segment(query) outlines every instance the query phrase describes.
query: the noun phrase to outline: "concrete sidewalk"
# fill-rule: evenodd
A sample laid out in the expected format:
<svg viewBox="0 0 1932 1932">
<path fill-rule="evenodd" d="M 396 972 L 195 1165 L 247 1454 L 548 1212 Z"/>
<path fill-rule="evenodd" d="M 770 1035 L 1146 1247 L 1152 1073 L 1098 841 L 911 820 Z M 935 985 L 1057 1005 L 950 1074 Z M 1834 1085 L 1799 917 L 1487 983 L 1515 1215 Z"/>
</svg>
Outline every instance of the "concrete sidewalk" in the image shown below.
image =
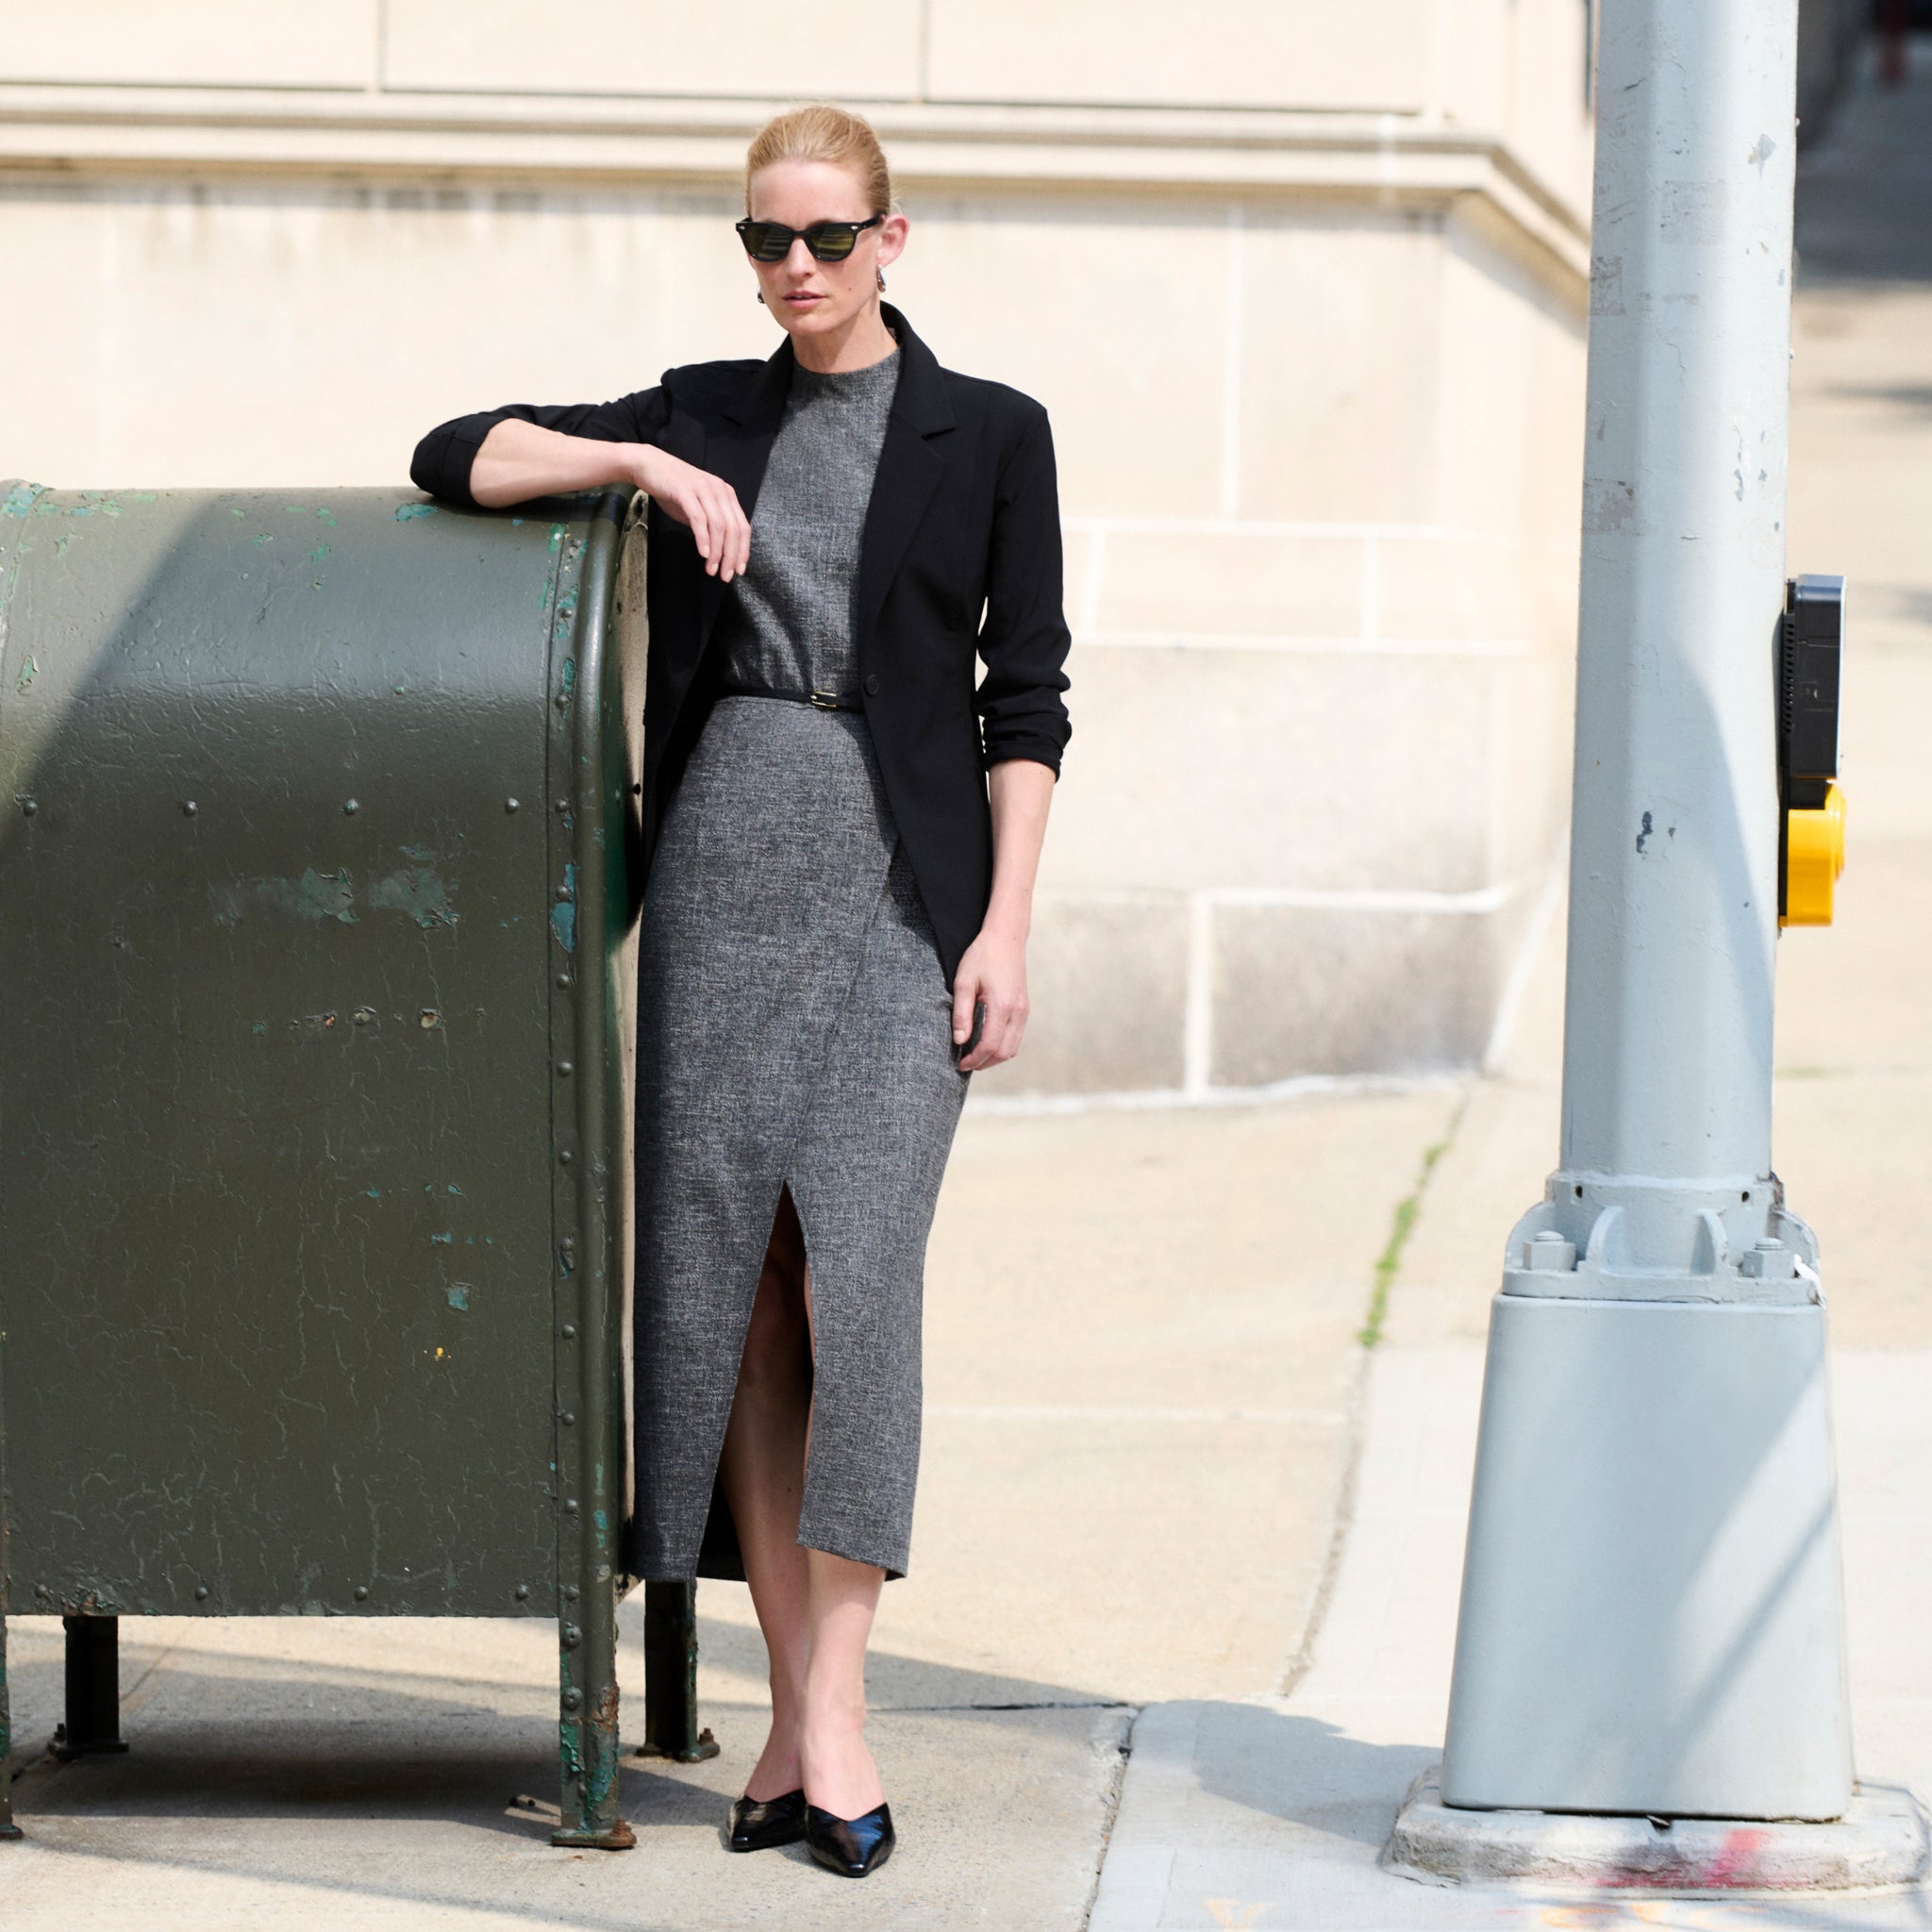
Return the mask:
<svg viewBox="0 0 1932 1932">
<path fill-rule="evenodd" d="M 763 1737 L 761 1652 L 741 1586 L 701 1585 L 701 1704 L 723 1755 L 694 1768 L 628 1760 L 621 1796 L 641 1845 L 625 1856 L 555 1850 L 555 1626 L 535 1621 L 124 1620 L 124 1757 L 58 1765 L 43 1748 L 60 1713 L 58 1621 L 12 1619 L 16 1807 L 27 1841 L 0 1846 L 0 1928 L 62 1932 L 83 1912 L 157 1932 L 357 1928 L 831 1926 L 1076 1932 L 1087 1916 L 1134 1706 L 1192 1694 L 1236 1699 L 1274 1691 L 1303 1646 L 1327 1561 L 1351 1447 L 1367 1289 L 1395 1209 L 1458 1099 L 1445 1087 L 1223 1110 L 969 1118 L 948 1179 L 929 1265 L 926 1441 L 912 1574 L 886 1592 L 870 1678 L 875 1744 L 903 1840 L 893 1863 L 858 1888 L 821 1873 L 798 1851 L 730 1857 L 720 1826 Z M 621 1668 L 626 1725 L 642 1715 L 641 1617 L 625 1606 Z"/>
<path fill-rule="evenodd" d="M 1192 1928 L 1250 1927 L 1256 1932 L 1425 1932 L 1520 1926 L 1671 1926 L 1720 1932 L 1753 1926 L 1920 1928 L 1932 1922 L 1932 1894 L 1678 1901 L 1424 1886 L 1380 1871 L 1375 1861 L 1410 1779 L 1440 1760 L 1482 1366 L 1474 1347 L 1394 1347 L 1379 1354 L 1374 1369 L 1365 1456 L 1348 1545 L 1312 1669 L 1290 1697 L 1152 1705 L 1138 1718 L 1120 1811 L 1111 1836 L 1090 1932 L 1192 1932 Z M 1856 1727 L 1861 1777 L 1932 1793 L 1932 1351 L 1840 1351 L 1834 1363 Z"/>
<path fill-rule="evenodd" d="M 1922 738 L 1932 701 L 1932 42 L 1919 43 L 1911 88 L 1891 96 L 1864 88 L 1842 104 L 1835 136 L 1802 163 L 1791 457 L 1790 569 L 1846 572 L 1853 589 L 1842 768 L 1851 802 L 1849 859 L 1833 930 L 1789 933 L 1780 944 L 1775 1156 L 1793 1207 L 1820 1228 L 1835 1351 L 1833 1371 L 1857 1764 L 1862 1779 L 1932 1794 L 1932 1250 L 1910 1235 L 1932 1156 L 1932 1004 L 1923 994 L 1932 944 L 1932 781 Z M 1498 1284 L 1502 1240 L 1557 1159 L 1561 976 L 1558 934 L 1532 981 L 1509 1064 L 1474 1091 L 1452 1146 L 1433 1174 L 1375 1361 L 1355 1516 L 1311 1669 L 1288 1696 L 1156 1705 L 1140 1715 L 1091 1932 L 1223 1926 L 1391 1932 L 1540 1925 L 1893 1927 L 1932 1925 L 1932 1891 L 1797 1900 L 1593 1898 L 1424 1887 L 1374 1865 L 1410 1778 L 1441 1757 L 1489 1301 Z"/>
</svg>

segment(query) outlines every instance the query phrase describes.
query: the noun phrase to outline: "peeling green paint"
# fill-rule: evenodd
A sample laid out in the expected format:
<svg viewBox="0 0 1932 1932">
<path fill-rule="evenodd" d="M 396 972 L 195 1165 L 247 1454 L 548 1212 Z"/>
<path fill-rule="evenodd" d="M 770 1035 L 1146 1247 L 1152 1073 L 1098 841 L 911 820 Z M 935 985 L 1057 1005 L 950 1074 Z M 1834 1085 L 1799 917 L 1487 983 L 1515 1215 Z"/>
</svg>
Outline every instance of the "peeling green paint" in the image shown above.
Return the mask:
<svg viewBox="0 0 1932 1932">
<path fill-rule="evenodd" d="M 250 540 L 253 546 L 259 549 L 272 541 L 273 538 L 271 533 L 258 533 Z"/>
<path fill-rule="evenodd" d="M 552 905 L 550 920 L 556 938 L 566 953 L 574 954 L 576 935 L 576 867 L 573 862 L 565 865 L 564 886 L 566 896 Z"/>
<path fill-rule="evenodd" d="M 405 912 L 425 930 L 455 927 L 459 918 L 449 903 L 447 889 L 434 864 L 418 861 L 372 881 L 368 899 L 373 909 Z M 406 858 L 428 859 L 435 857 L 420 848 L 403 847 Z"/>
<path fill-rule="evenodd" d="M 446 1298 L 451 1308 L 460 1312 L 468 1312 L 470 1307 L 468 1284 L 458 1283 L 451 1286 L 446 1291 Z"/>
<path fill-rule="evenodd" d="M 435 514 L 438 507 L 434 504 L 408 504 L 400 507 L 394 513 L 394 520 L 400 523 Z"/>
<path fill-rule="evenodd" d="M 433 1233 L 429 1238 L 431 1244 L 443 1244 L 447 1245 L 453 1243 L 453 1231 L 447 1231 L 441 1233 Z"/>
<path fill-rule="evenodd" d="M 322 542 L 310 552 L 311 560 L 319 561 L 326 558 L 329 553 L 329 545 L 325 542 Z"/>
<path fill-rule="evenodd" d="M 38 497 L 45 492 L 48 487 L 28 482 L 21 482 L 15 484 L 8 491 L 4 501 L 0 501 L 0 515 L 22 518 L 29 514 Z"/>
<path fill-rule="evenodd" d="M 318 519 L 332 526 L 336 526 L 337 522 L 331 509 L 325 507 L 318 508 L 315 513 Z"/>
<path fill-rule="evenodd" d="M 16 680 L 16 691 L 20 694 L 25 694 L 35 676 L 39 668 L 36 659 L 29 654 L 25 659 Z"/>
<path fill-rule="evenodd" d="M 234 924 L 249 912 L 262 912 L 311 924 L 334 921 L 344 924 L 358 923 L 354 908 L 354 887 L 346 869 L 324 875 L 310 866 L 298 878 L 258 877 L 227 885 L 209 885 L 210 910 L 218 924 Z"/>
<path fill-rule="evenodd" d="M 554 524 L 551 528 L 547 553 L 555 555 L 560 548 L 567 529 L 565 525 Z"/>
</svg>

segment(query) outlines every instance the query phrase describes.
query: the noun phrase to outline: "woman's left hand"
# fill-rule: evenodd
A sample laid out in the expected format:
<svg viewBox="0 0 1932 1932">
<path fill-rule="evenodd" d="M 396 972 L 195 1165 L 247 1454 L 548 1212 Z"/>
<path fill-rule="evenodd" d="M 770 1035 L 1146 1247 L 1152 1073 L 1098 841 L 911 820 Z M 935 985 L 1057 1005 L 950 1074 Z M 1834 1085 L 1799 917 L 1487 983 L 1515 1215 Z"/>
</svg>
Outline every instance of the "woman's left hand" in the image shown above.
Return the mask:
<svg viewBox="0 0 1932 1932">
<path fill-rule="evenodd" d="M 954 987 L 953 1039 L 956 1048 L 962 1046 L 973 1033 L 975 1004 L 984 1003 L 985 1016 L 980 1037 L 973 1051 L 958 1059 L 958 1071 L 969 1074 L 1011 1059 L 1019 1051 L 1028 1016 L 1024 934 L 1003 931 L 989 924 L 983 928 L 962 958 L 956 972 Z"/>
</svg>

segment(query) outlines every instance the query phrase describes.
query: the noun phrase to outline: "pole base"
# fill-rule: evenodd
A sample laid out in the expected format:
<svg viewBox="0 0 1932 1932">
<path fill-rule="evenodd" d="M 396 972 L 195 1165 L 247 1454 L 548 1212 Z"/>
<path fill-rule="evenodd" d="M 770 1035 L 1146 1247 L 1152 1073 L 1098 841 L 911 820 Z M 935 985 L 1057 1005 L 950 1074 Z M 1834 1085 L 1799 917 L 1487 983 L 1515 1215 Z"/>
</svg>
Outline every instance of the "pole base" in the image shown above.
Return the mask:
<svg viewBox="0 0 1932 1932">
<path fill-rule="evenodd" d="M 1844 1816 L 1854 1785 L 1828 1410 L 1824 1307 L 1538 1298 L 1503 1293 L 1494 1298 L 1441 1789 L 1452 1807 L 1605 1816 L 1833 1821 Z"/>
<path fill-rule="evenodd" d="M 694 1743 L 686 1748 L 674 1748 L 648 1740 L 634 1747 L 632 1756 L 641 1758 L 658 1758 L 681 1763 L 696 1763 L 718 1756 L 721 1748 L 708 1726 L 700 1731 Z"/>
<path fill-rule="evenodd" d="M 636 1847 L 634 1829 L 621 1817 L 609 1829 L 558 1829 L 551 1834 L 550 1842 L 554 1847 L 599 1849 L 623 1852 Z"/>
<path fill-rule="evenodd" d="M 1412 1784 L 1379 1860 L 1384 1870 L 1425 1883 L 1510 1885 L 1566 1890 L 1648 1890 L 1687 1893 L 1861 1890 L 1912 1885 L 1925 1875 L 1931 1857 L 1926 1814 L 1907 1790 L 1864 1784 L 1856 1789 L 1842 1820 L 1824 1823 L 1582 1815 L 1520 1810 L 1471 1810 L 1449 1807 L 1441 1800 L 1440 1768 L 1431 1768 Z"/>
<path fill-rule="evenodd" d="M 78 1739 L 72 1737 L 64 1724 L 57 1725 L 48 1746 L 48 1754 L 58 1761 L 69 1762 L 92 1756 L 125 1754 L 129 1748 L 127 1741 L 115 1738 L 93 1737 Z"/>
</svg>

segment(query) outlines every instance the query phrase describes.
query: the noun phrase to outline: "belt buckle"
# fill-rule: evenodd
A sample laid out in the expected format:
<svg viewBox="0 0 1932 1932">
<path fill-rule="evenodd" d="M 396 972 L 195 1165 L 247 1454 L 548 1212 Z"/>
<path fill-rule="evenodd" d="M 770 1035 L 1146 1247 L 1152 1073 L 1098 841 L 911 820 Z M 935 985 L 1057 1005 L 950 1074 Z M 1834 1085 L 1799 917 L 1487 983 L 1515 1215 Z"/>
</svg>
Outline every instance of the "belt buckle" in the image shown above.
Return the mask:
<svg viewBox="0 0 1932 1932">
<path fill-rule="evenodd" d="M 814 690 L 809 693 L 810 705 L 816 708 L 835 711 L 841 708 L 836 693 L 828 692 Z"/>
</svg>

